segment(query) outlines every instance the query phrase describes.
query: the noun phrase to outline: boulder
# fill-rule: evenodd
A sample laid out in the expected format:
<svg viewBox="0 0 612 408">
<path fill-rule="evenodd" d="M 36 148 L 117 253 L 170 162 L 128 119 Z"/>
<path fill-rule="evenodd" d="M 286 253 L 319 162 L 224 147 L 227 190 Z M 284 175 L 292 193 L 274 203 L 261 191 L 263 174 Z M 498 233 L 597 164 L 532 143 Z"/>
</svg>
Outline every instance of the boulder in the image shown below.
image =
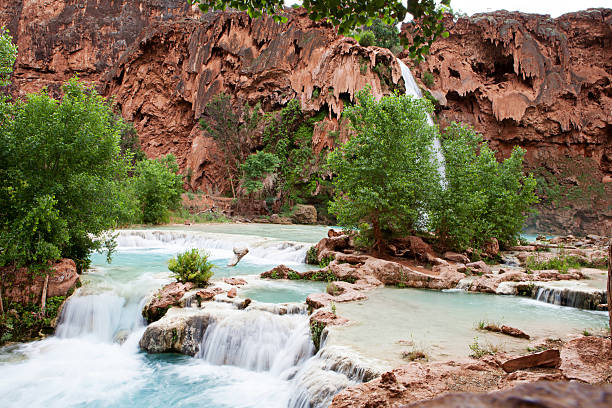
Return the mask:
<svg viewBox="0 0 612 408">
<path fill-rule="evenodd" d="M 229 277 L 231 278 L 223 278 L 223 282 L 235 286 L 240 286 L 245 285 L 247 284 L 246 280 L 245 280 L 241 278 Z"/>
<path fill-rule="evenodd" d="M 489 266 L 483 261 L 476 261 L 478 262 L 474 262 L 468 263 L 467 262 L 466 267 L 481 273 L 486 274 L 490 274 L 491 270 Z"/>
<path fill-rule="evenodd" d="M 149 323 L 155 322 L 165 315 L 168 309 L 173 306 L 179 306 L 181 300 L 185 293 L 194 288 L 194 284 L 190 282 L 186 283 L 174 282 L 163 287 L 154 295 L 150 299 L 143 309 L 142 314 Z"/>
<path fill-rule="evenodd" d="M 499 243 L 497 239 L 496 238 L 492 238 L 485 242 L 483 246 L 483 251 L 486 256 L 490 258 L 492 258 L 496 257 L 499 253 L 500 248 L 499 247 Z"/>
<path fill-rule="evenodd" d="M 198 353 L 201 340 L 206 329 L 211 321 L 211 315 L 206 309 L 186 308 L 171 308 L 164 317 L 148 326 L 139 342 L 139 347 L 149 353 L 163 353 L 174 352 L 192 356 Z"/>
<path fill-rule="evenodd" d="M 296 224 L 317 224 L 317 211 L 315 207 L 311 205 L 307 205 L 297 204 L 293 209 L 293 213 L 291 216 L 291 221 Z"/>
<path fill-rule="evenodd" d="M 331 312 L 322 310 L 318 310 L 310 316 L 310 323 L 318 323 L 323 325 L 324 327 L 332 325 L 343 325 L 349 323 L 348 319 L 338 316 Z"/>
<path fill-rule="evenodd" d="M 454 262 L 461 263 L 465 264 L 470 263 L 470 260 L 466 255 L 457 253 L 450 251 L 448 251 L 443 254 L 443 258 Z"/>
<path fill-rule="evenodd" d="M 227 296 L 229 298 L 235 298 L 237 295 L 237 291 L 235 287 L 233 287 L 228 291 Z"/>
<path fill-rule="evenodd" d="M 551 349 L 542 352 L 511 359 L 506 361 L 502 365 L 502 369 L 508 373 L 528 368 L 545 366 L 548 367 L 558 367 L 561 361 L 559 350 Z"/>
<path fill-rule="evenodd" d="M 502 325 L 500 329 L 501 329 L 501 333 L 514 337 L 528 339 L 530 339 L 530 336 L 519 329 L 504 325 Z"/>
<path fill-rule="evenodd" d="M 261 274 L 260 275 L 261 278 L 278 279 L 288 279 L 289 274 L 292 273 L 298 274 L 299 273 L 286 266 L 281 264 L 272 269 Z"/>
<path fill-rule="evenodd" d="M 249 252 L 248 248 L 244 247 L 234 247 L 233 250 L 234 255 L 232 260 L 229 262 L 227 266 L 230 267 L 236 266 L 243 257 Z"/>
</svg>

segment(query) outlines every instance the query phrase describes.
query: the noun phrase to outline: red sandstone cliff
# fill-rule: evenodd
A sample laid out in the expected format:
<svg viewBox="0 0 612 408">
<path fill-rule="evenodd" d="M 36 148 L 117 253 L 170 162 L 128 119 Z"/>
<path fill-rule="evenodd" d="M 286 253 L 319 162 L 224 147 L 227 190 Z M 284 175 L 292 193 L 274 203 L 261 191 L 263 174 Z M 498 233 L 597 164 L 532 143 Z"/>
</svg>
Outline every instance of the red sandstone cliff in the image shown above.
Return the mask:
<svg viewBox="0 0 612 408">
<path fill-rule="evenodd" d="M 526 149 L 528 166 L 542 179 L 544 203 L 540 215 L 532 219 L 532 227 L 566 233 L 568 229 L 608 234 L 612 231 L 612 9 L 594 9 L 564 15 L 555 19 L 544 16 L 501 11 L 444 21 L 451 35 L 434 43 L 430 54 L 416 70 L 418 76 L 440 103 L 437 116 L 442 127 L 453 121 L 469 123 L 482 133 L 503 156 L 509 155 L 513 146 L 519 145 Z M 552 184 L 561 184 L 561 189 L 549 188 L 545 183 L 546 179 Z M 433 81 L 425 79 L 432 73 Z"/>
<path fill-rule="evenodd" d="M 188 7 L 185 0 L 99 0 L 94 3 L 81 0 L 0 0 L 0 24 L 9 27 L 19 47 L 12 92 L 19 96 L 46 86 L 55 94 L 63 81 L 77 73 L 84 80 L 97 83 L 103 94 L 114 97 L 124 117 L 135 123 L 145 152 L 151 157 L 173 152 L 183 169 L 193 169 L 192 186 L 214 193 L 227 188 L 214 142 L 202 133 L 196 123 L 206 103 L 218 92 L 231 93 L 237 104 L 261 102 L 265 110 L 276 110 L 292 98 L 299 98 L 306 113 L 327 108 L 330 120 L 315 130 L 314 145 L 318 150 L 332 143 L 326 132 L 339 128 L 335 120 L 345 101 L 364 85 L 370 83 L 378 95 L 401 83 L 399 68 L 387 50 L 360 47 L 351 39 L 338 37 L 331 26 L 312 22 L 298 11 L 291 10 L 288 23 L 279 26 L 269 19 L 251 21 L 244 13 L 232 12 L 204 15 Z M 563 188 L 561 192 L 543 189 L 546 202 L 534 224 L 539 229 L 607 233 L 612 229 L 612 84 L 612 37 L 610 9 L 569 14 L 553 20 L 543 16 L 499 12 L 447 22 L 451 35 L 433 45 L 431 54 L 417 70 L 417 77 L 430 70 L 434 76 L 432 91 L 442 102 L 437 115 L 442 126 L 454 120 L 472 123 L 504 156 L 516 143 L 528 149 L 528 165 Z"/>
</svg>

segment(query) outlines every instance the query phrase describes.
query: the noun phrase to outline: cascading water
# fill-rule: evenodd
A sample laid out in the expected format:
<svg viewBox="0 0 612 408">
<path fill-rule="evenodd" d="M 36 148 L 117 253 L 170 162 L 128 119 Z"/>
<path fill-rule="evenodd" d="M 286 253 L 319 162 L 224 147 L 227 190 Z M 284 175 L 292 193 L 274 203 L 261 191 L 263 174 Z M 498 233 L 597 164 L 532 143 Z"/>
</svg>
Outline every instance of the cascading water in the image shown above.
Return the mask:
<svg viewBox="0 0 612 408">
<path fill-rule="evenodd" d="M 418 98 L 423 98 L 422 93 L 413 76 L 408 66 L 398 58 L 397 61 L 400 66 L 406 89 L 406 95 L 412 96 Z M 434 140 L 434 152 L 436 156 L 438 171 L 443 182 L 445 178 L 445 163 L 440 140 L 436 137 Z M 428 124 L 433 126 L 434 122 L 431 116 L 427 114 L 427 120 Z"/>
<path fill-rule="evenodd" d="M 209 250 L 213 261 L 221 266 L 214 272 L 218 276 L 259 273 L 282 262 L 298 269 L 308 267 L 302 263 L 306 249 L 324 235 L 325 228 L 289 227 L 277 236 L 249 234 L 232 234 L 233 230 L 245 231 L 236 226 L 224 226 L 221 233 L 192 230 L 132 230 L 119 232 L 117 252 L 112 265 L 106 265 L 100 255 L 94 255 L 93 269 L 82 275 L 83 287 L 77 290 L 64 306 L 56 335 L 41 341 L 0 349 L 0 394 L 11 397 L 0 405 L 11 407 L 35 406 L 64 407 L 78 406 L 99 407 L 191 406 L 224 407 L 266 407 L 311 406 L 308 396 L 295 403 L 297 395 L 311 395 L 296 378 L 299 371 L 314 359 L 308 319 L 303 307 L 280 307 L 276 305 L 250 310 L 237 310 L 234 305 L 225 305 L 231 310 L 219 314 L 205 332 L 199 358 L 173 355 L 148 355 L 139 350 L 138 343 L 145 329 L 141 313 L 142 307 L 148 296 L 171 279 L 165 261 L 177 252 L 194 247 Z M 246 243 L 252 251 L 237 267 L 230 270 L 224 267 L 234 245 Z"/>
</svg>

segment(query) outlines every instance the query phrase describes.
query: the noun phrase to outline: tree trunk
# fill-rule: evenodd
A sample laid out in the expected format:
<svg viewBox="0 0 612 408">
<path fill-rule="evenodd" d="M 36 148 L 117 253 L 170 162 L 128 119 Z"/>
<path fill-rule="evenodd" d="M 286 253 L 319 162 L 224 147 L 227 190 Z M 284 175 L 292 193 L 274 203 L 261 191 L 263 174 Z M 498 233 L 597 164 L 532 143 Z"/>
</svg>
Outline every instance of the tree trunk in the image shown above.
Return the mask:
<svg viewBox="0 0 612 408">
<path fill-rule="evenodd" d="M 46 305 L 47 291 L 49 276 L 47 273 L 45 276 L 44 286 L 43 284 L 43 290 L 41 298 L 41 316 L 44 316 L 45 314 Z"/>
<path fill-rule="evenodd" d="M 2 295 L 2 288 L 0 285 L 0 315 L 3 316 L 4 316 L 4 311 Z"/>
<path fill-rule="evenodd" d="M 372 220 L 372 225 L 374 237 L 374 245 L 373 249 L 375 254 L 381 256 L 383 252 L 383 238 L 379 220 L 378 216 L 374 216 Z"/>
<path fill-rule="evenodd" d="M 609 245 L 608 269 L 607 290 L 607 302 L 609 318 L 610 337 L 611 341 L 611 353 L 612 351 L 612 240 L 611 238 Z"/>
</svg>

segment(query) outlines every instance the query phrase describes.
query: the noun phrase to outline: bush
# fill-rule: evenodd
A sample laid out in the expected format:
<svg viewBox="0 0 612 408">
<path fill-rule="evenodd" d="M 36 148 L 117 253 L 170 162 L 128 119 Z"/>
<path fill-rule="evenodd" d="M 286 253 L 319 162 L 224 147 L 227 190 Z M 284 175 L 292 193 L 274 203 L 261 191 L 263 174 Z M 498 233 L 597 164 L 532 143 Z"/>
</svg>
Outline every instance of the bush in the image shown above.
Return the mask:
<svg viewBox="0 0 612 408">
<path fill-rule="evenodd" d="M 360 32 L 359 39 L 359 44 L 364 47 L 375 45 L 376 41 L 375 34 L 371 31 L 367 30 Z"/>
<path fill-rule="evenodd" d="M 477 249 L 494 236 L 503 245 L 513 245 L 516 241 L 532 204 L 538 202 L 535 193 L 536 181 L 531 175 L 527 176 L 523 173 L 523 160 L 525 152 L 521 148 L 515 147 L 510 157 L 499 163 L 495 157 L 495 153 L 472 128 L 453 123 L 444 132 L 442 143 L 446 170 L 446 185 L 435 202 L 435 208 L 432 224 L 442 241 L 455 250 L 462 251 L 469 247 Z"/>
<path fill-rule="evenodd" d="M 260 191 L 264 188 L 264 179 L 270 174 L 274 172 L 280 163 L 279 158 L 274 154 L 261 151 L 247 157 L 246 161 L 241 165 L 241 169 L 244 175 L 242 182 L 242 186 L 249 195 Z"/>
<path fill-rule="evenodd" d="M 357 93 L 357 105 L 345 109 L 344 116 L 350 119 L 353 136 L 342 146 L 328 155 L 329 168 L 334 172 L 335 199 L 330 205 L 330 211 L 337 216 L 339 225 L 348 228 L 371 229 L 374 240 L 374 247 L 380 249 L 384 238 L 383 234 L 406 233 L 412 229 L 428 210 L 436 192 L 440 189 L 440 177 L 433 151 L 433 144 L 437 129 L 427 123 L 427 114 L 432 112 L 432 106 L 428 101 L 403 95 L 386 96 L 376 101 L 369 87 Z"/>
<path fill-rule="evenodd" d="M 206 286 L 209 280 L 213 275 L 212 268 L 215 266 L 207 260 L 209 255 L 205 252 L 197 249 L 191 249 L 191 250 L 178 254 L 176 258 L 173 258 L 168 261 L 168 269 L 175 274 L 172 276 L 179 282 L 184 283 L 191 282 L 195 284 L 199 287 Z"/>
<path fill-rule="evenodd" d="M 13 66 L 16 60 L 17 52 L 17 47 L 12 43 L 12 39 L 5 27 L 0 27 L 0 86 L 6 86 L 10 84 L 10 80 L 13 70 Z"/>
<path fill-rule="evenodd" d="M 116 225 L 118 210 L 126 205 L 121 192 L 121 182 L 127 175 L 127 166 L 119 149 L 120 128 L 107 102 L 91 87 L 87 87 L 74 78 L 63 85 L 63 99 L 59 102 L 51 98 L 45 91 L 27 96 L 26 100 L 12 103 L 0 99 L 0 249 L 0 265 L 45 265 L 46 261 L 64 257 L 74 259 L 80 267 L 84 265 L 92 251 L 103 247 L 104 242 L 95 239 L 100 233 Z"/>
<path fill-rule="evenodd" d="M 138 163 L 135 170 L 134 179 L 132 180 L 134 192 L 139 203 L 142 222 L 156 224 L 162 223 L 168 221 L 170 209 L 178 209 L 181 201 L 181 195 L 183 191 L 183 182 L 182 175 L 178 174 L 179 169 L 174 155 L 170 154 L 160 159 L 150 159 L 144 160 Z"/>
<path fill-rule="evenodd" d="M 424 71 L 422 79 L 423 79 L 423 83 L 428 87 L 432 87 L 434 85 L 435 81 L 434 75 L 430 72 L 428 71 Z"/>
</svg>

